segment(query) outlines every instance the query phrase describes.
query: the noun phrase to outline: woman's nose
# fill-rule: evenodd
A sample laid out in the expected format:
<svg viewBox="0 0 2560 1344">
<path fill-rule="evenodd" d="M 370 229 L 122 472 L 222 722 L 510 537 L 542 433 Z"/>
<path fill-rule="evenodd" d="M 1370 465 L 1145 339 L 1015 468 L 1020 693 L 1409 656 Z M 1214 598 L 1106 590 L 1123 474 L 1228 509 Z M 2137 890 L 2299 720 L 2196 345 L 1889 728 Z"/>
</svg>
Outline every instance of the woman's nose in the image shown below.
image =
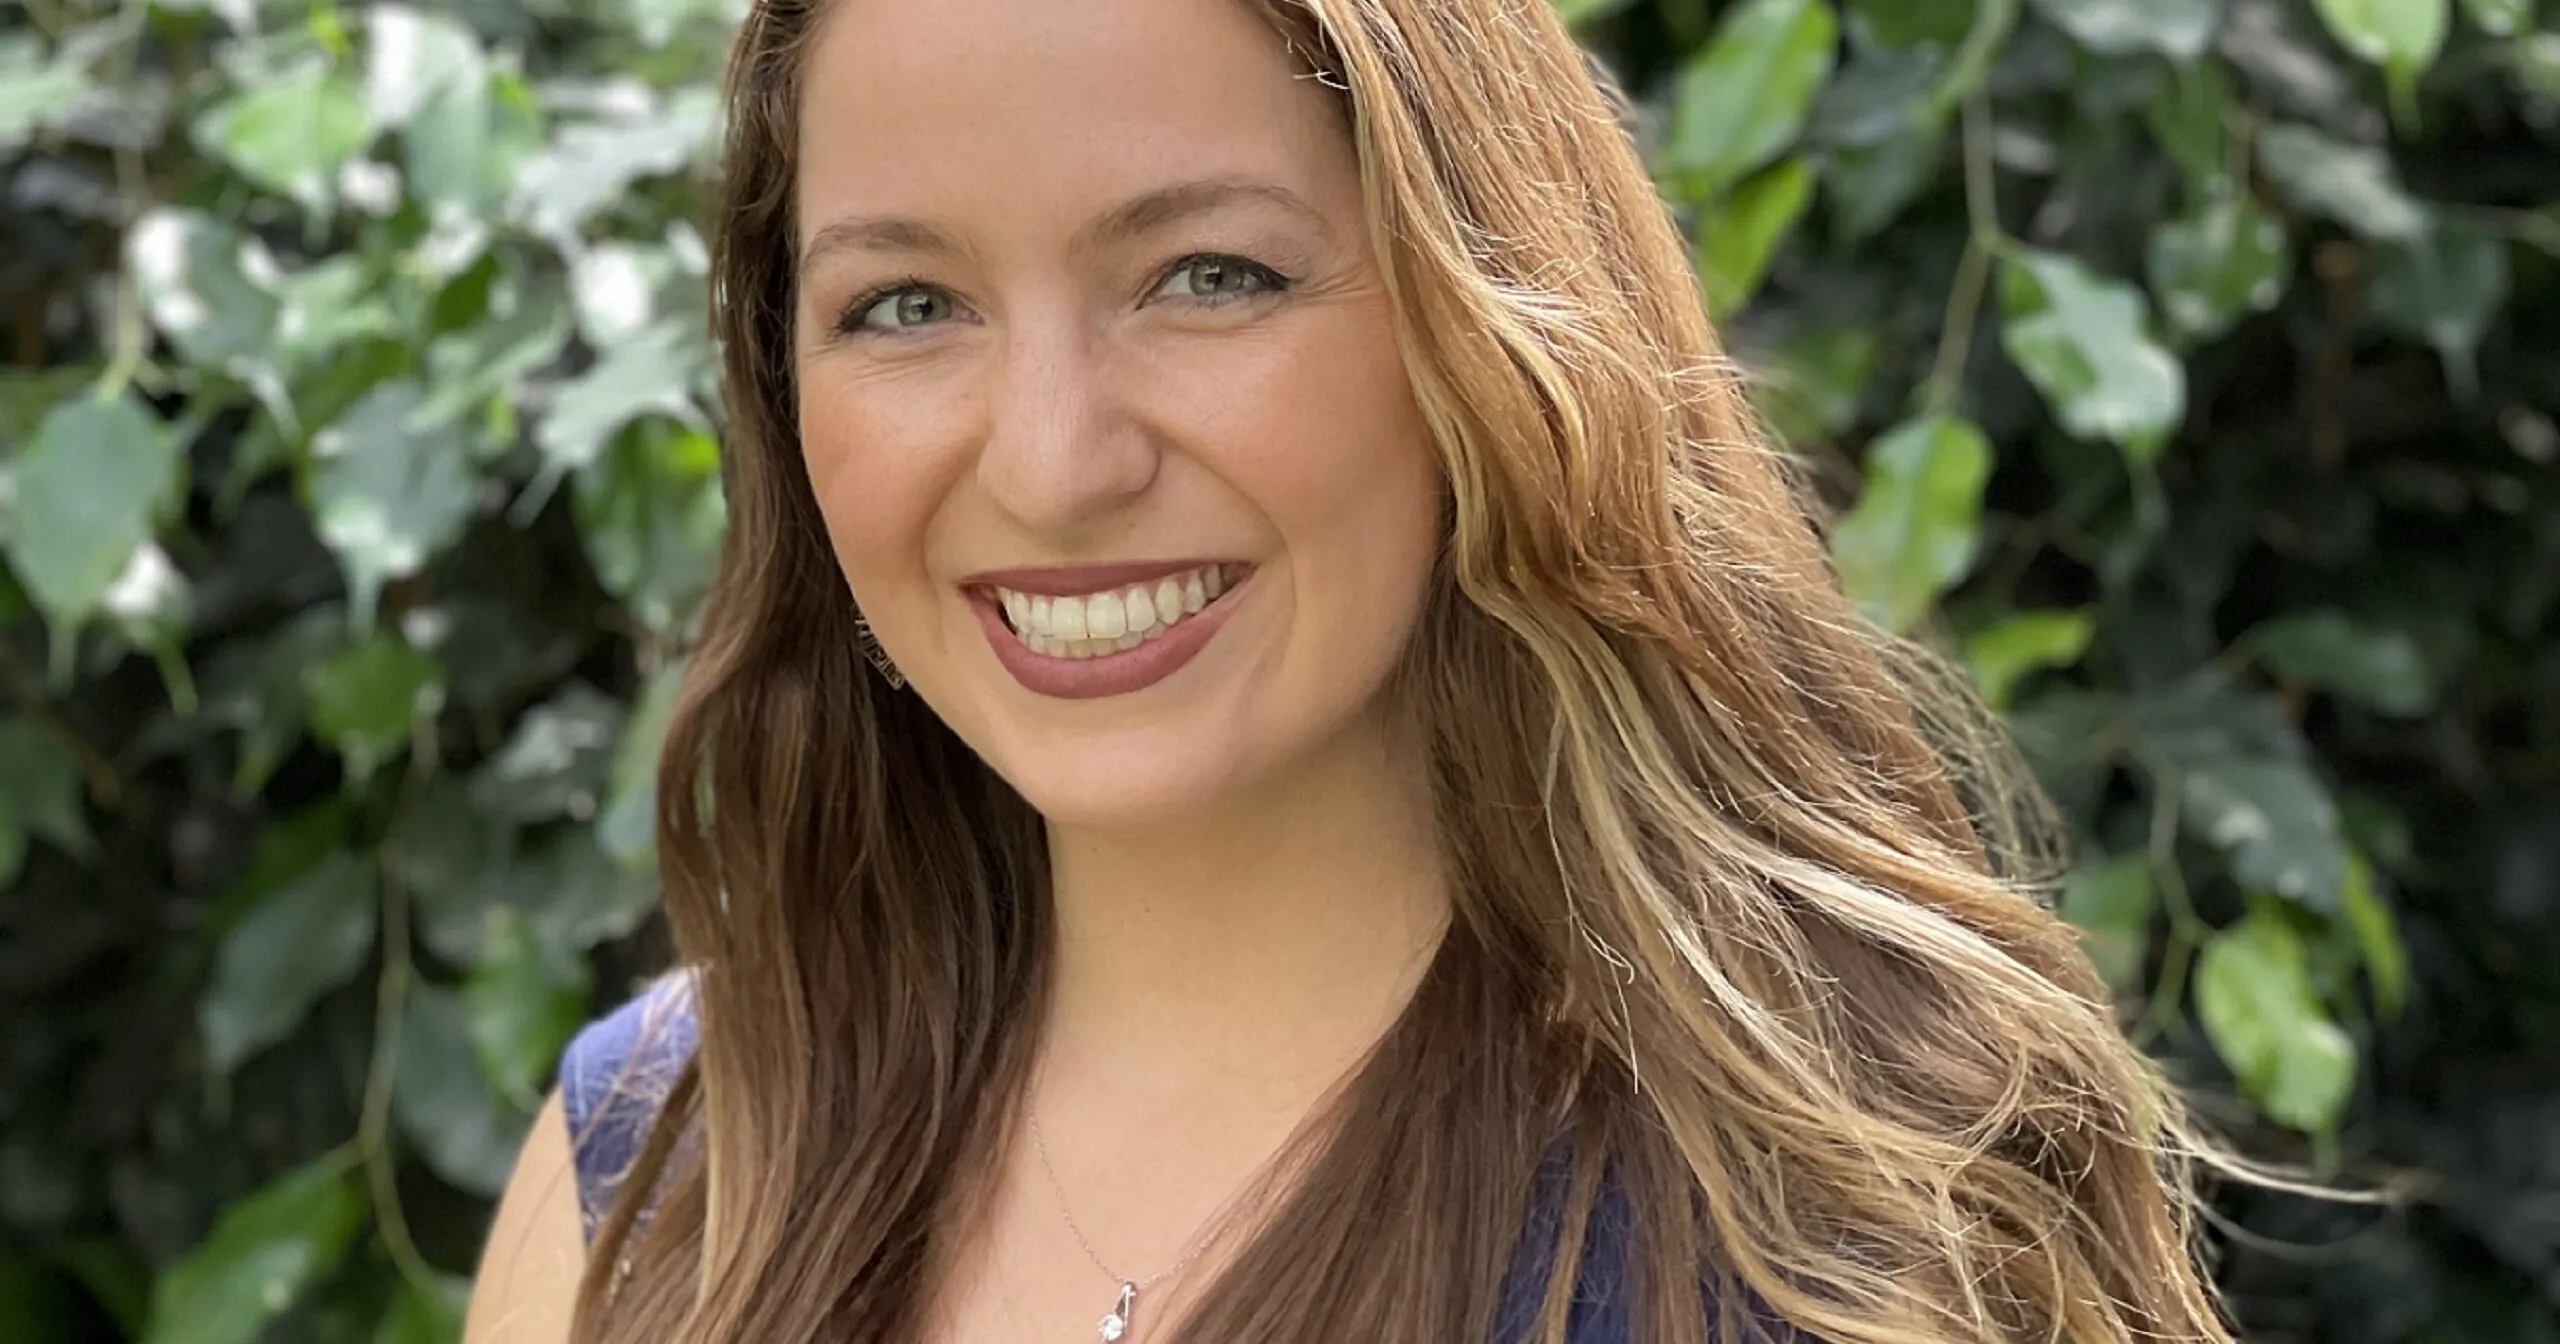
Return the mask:
<svg viewBox="0 0 2560 1344">
<path fill-rule="evenodd" d="M 1158 468 L 1159 450 L 1111 373 L 1106 351 L 1088 328 L 1067 321 L 1013 332 L 991 374 L 986 425 L 976 467 L 981 489 L 1033 533 L 1069 533 L 1109 515 L 1149 488 Z"/>
</svg>

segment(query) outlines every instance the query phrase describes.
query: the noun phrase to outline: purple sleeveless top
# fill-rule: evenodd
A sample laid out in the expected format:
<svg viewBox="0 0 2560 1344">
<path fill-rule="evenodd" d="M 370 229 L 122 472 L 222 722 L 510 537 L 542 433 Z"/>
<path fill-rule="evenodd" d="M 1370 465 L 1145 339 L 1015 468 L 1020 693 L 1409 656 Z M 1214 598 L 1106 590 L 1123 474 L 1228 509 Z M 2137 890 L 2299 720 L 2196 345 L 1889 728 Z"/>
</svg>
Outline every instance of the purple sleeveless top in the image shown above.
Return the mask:
<svg viewBox="0 0 2560 1344">
<path fill-rule="evenodd" d="M 560 1083 L 571 1139 L 582 1225 L 588 1237 L 593 1237 L 622 1177 L 646 1137 L 661 1101 L 696 1044 L 696 1026 L 683 979 L 670 975 L 621 1008 L 585 1027 L 571 1042 L 561 1064 Z M 1623 1285 L 1628 1217 L 1623 1200 L 1604 1189 L 1579 1272 L 1569 1331 L 1570 1344 L 1629 1344 L 1629 1307 Z M 1516 1344 L 1531 1328 L 1558 1234 L 1555 1206 L 1561 1200 L 1567 1171 L 1561 1150 L 1541 1167 L 1539 1197 L 1525 1226 L 1497 1312 L 1492 1344 Z"/>
</svg>

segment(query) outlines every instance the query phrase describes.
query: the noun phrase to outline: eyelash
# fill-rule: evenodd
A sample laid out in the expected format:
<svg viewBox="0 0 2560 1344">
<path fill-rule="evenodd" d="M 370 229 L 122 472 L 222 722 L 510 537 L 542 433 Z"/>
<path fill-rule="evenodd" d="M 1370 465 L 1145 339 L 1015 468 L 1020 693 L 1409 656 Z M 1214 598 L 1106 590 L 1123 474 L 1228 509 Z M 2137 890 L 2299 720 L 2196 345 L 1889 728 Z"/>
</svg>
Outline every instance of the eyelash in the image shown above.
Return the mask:
<svg viewBox="0 0 2560 1344">
<path fill-rule="evenodd" d="M 1236 301 L 1269 297 L 1289 291 L 1296 282 L 1272 266 L 1230 253 L 1201 252 L 1189 254 L 1175 260 L 1160 271 L 1149 291 L 1150 298 L 1167 281 L 1188 267 L 1211 262 L 1238 266 L 1261 282 L 1263 288 L 1257 292 L 1193 298 L 1208 308 L 1222 308 Z M 940 289 L 922 277 L 910 275 L 866 292 L 849 305 L 835 327 L 836 335 L 848 337 L 876 336 L 891 337 L 925 328 L 869 328 L 862 325 L 864 317 L 883 301 L 910 291 Z"/>
</svg>

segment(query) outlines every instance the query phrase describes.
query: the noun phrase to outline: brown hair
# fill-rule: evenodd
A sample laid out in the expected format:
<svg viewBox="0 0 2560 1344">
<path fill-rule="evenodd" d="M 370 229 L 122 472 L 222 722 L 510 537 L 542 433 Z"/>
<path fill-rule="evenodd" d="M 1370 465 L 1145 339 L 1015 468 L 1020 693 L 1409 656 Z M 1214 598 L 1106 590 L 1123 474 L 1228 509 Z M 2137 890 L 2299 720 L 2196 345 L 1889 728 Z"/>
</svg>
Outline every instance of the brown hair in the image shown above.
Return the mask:
<svg viewBox="0 0 2560 1344">
<path fill-rule="evenodd" d="M 1755 1312 L 1839 1342 L 2228 1340 L 2193 1255 L 2188 1163 L 2204 1149 L 2152 1064 L 2126 1042 L 2074 934 L 2033 897 L 2051 867 L 2047 819 L 1939 664 L 1871 631 L 1842 599 L 1784 459 L 1762 439 L 1701 307 L 1684 245 L 1620 124 L 1622 105 L 1543 0 L 1258 0 L 1344 104 L 1410 375 L 1450 483 L 1447 547 L 1401 685 L 1421 709 L 1458 915 L 1407 1009 L 1306 1130 L 1293 1180 L 1177 1330 L 1182 1341 L 1392 1340 L 1482 1340 L 1545 1153 L 1570 1153 L 1558 1251 L 1534 1339 L 1558 1341 L 1604 1169 L 1632 1213 L 1634 1339 L 1674 1344 L 1746 1339 Z M 663 762 L 660 832 L 666 908 L 700 1008 L 701 1043 L 601 1233 L 580 1293 L 578 1340 L 862 1344 L 910 1335 L 968 1172 L 1006 1141 L 1028 1066 L 1051 946 L 1041 822 L 921 702 L 870 673 L 797 451 L 790 356 L 799 69 L 823 0 L 756 3 L 732 57 L 726 206 L 715 231 L 716 323 L 725 348 L 729 534 Z"/>
</svg>

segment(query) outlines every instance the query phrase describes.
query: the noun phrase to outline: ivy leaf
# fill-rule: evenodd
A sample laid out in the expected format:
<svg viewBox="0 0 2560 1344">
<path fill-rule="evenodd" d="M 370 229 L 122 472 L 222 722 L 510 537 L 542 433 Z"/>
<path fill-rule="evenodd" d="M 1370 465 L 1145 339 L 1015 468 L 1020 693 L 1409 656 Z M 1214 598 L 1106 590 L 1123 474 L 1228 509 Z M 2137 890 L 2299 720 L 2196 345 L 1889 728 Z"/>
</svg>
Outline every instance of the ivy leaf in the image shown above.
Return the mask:
<svg viewBox="0 0 2560 1344">
<path fill-rule="evenodd" d="M 709 88 L 690 87 L 663 107 L 653 106 L 621 120 L 574 125 L 555 134 L 545 148 L 522 163 L 506 206 L 507 215 L 541 237 L 573 243 L 589 219 L 628 196 L 634 183 L 679 171 L 713 146 L 720 123 L 717 99 Z"/>
<path fill-rule="evenodd" d="M 496 1092 L 527 1112 L 538 1109 L 561 1052 L 586 1017 L 592 976 L 582 959 L 549 955 L 518 911 L 492 907 L 480 955 L 463 988 L 467 1030 L 485 1079 Z"/>
<path fill-rule="evenodd" d="M 2150 284 L 2172 329 L 2187 340 L 2208 340 L 2225 332 L 2241 315 L 2271 309 L 2281 297 L 2293 261 L 2281 222 L 2245 196 L 2225 195 L 2212 200 L 2186 218 L 2165 222 L 2153 231 L 2148 253 Z"/>
<path fill-rule="evenodd" d="M 2053 408 L 2062 426 L 2075 437 L 2114 442 L 2137 460 L 2155 458 L 2184 414 L 2184 367 L 2148 335 L 2143 299 L 2135 287 L 2090 271 L 2072 257 L 2029 249 L 2001 266 L 2005 347 Z"/>
<path fill-rule="evenodd" d="M 1850 145 L 1831 152 L 1831 168 L 1824 176 L 1824 184 L 1843 235 L 1852 242 L 1868 239 L 1890 223 L 1936 179 L 1944 145 L 1945 119 L 1924 109 L 1916 109 L 1882 139 L 1870 145 Z"/>
<path fill-rule="evenodd" d="M 465 445 L 458 433 L 429 419 L 422 411 L 423 389 L 414 381 L 398 380 L 377 386 L 312 441 L 312 505 L 317 531 L 346 569 L 356 625 L 369 625 L 382 583 L 411 575 L 458 536 L 472 511 L 475 492 Z"/>
<path fill-rule="evenodd" d="M 706 433 L 653 419 L 622 439 L 600 465 L 575 477 L 575 502 L 580 534 L 600 581 L 649 629 L 673 633 L 693 616 L 709 585 L 727 515 L 719 479 L 717 443 Z"/>
<path fill-rule="evenodd" d="M 2363 625 L 2342 611 L 2322 610 L 2298 613 L 2272 620 L 2252 631 L 2243 641 L 2274 673 L 2290 681 L 2340 694 L 2385 714 L 2412 717 L 2428 713 L 2438 695 L 2422 649 L 2407 631 Z"/>
<path fill-rule="evenodd" d="M 1698 225 L 1697 262 L 1710 307 L 1720 315 L 1742 308 L 1759 287 L 1775 250 L 1801 217 L 1812 193 L 1813 174 L 1806 160 L 1796 156 L 1751 176 L 1726 194 L 1718 209 Z"/>
<path fill-rule="evenodd" d="M 2165 153 L 2180 166 L 2192 188 L 2211 193 L 2226 190 L 2229 171 L 2227 151 L 2229 94 L 2220 64 L 2210 60 L 2176 64 L 2157 96 L 2145 108 L 2145 122 Z"/>
<path fill-rule="evenodd" d="M 458 1276 L 437 1274 L 426 1288 L 404 1275 L 398 1280 L 389 1308 L 372 1339 L 372 1344 L 459 1344 L 471 1285 L 470 1280 Z"/>
<path fill-rule="evenodd" d="M 1874 40 L 1889 47 L 1908 48 L 1930 46 L 1952 47 L 1963 40 L 1973 23 L 1978 0 L 1847 0 L 1847 7 Z"/>
<path fill-rule="evenodd" d="M 246 1344 L 264 1337 L 263 1329 L 338 1263 L 364 1222 L 364 1200 L 344 1160 L 325 1158 L 278 1178 L 224 1211 L 205 1240 L 170 1268 L 157 1282 L 145 1344 Z"/>
<path fill-rule="evenodd" d="M 708 363 L 709 353 L 700 337 L 687 329 L 662 322 L 610 350 L 598 363 L 561 389 L 536 438 L 554 475 L 595 467 L 616 434 L 635 419 L 654 414 L 667 416 L 689 427 L 704 427 L 690 390 L 695 379 Z"/>
<path fill-rule="evenodd" d="M 2065 881 L 2056 912 L 2080 932 L 2082 944 L 2110 988 L 2120 995 L 2139 991 L 2156 898 L 2148 857 L 2134 852 L 2074 870 Z"/>
<path fill-rule="evenodd" d="M 12 488 L 0 494 L 0 534 L 19 579 L 55 626 L 58 648 L 65 654 L 73 632 L 95 612 L 138 548 L 151 538 L 155 518 L 172 504 L 183 484 L 181 449 L 162 422 L 130 399 L 81 396 L 61 403 L 45 418 L 12 469 Z"/>
<path fill-rule="evenodd" d="M 443 703 L 444 670 L 436 660 L 393 635 L 377 632 L 361 642 L 345 648 L 309 672 L 306 686 L 313 730 L 320 739 L 344 755 L 350 775 L 360 778 L 407 748 L 415 720 L 434 713 Z"/>
<path fill-rule="evenodd" d="M 2086 653 L 2096 629 L 2094 618 L 2086 611 L 2058 610 L 2032 610 L 2010 613 L 1966 638 L 1963 652 L 1986 701 L 1994 708 L 2006 709 L 2019 682 L 2034 671 L 2075 665 Z"/>
<path fill-rule="evenodd" d="M 2177 62 L 2192 62 L 2203 56 L 2221 19 L 2221 0 L 2034 0 L 2034 9 L 2088 50 L 2104 57 L 2156 53 Z"/>
<path fill-rule="evenodd" d="M 213 217 L 185 209 L 158 207 L 146 212 L 127 235 L 125 255 L 147 316 L 189 362 L 199 367 L 246 379 L 270 361 L 280 311 L 278 266 L 263 244 Z"/>
<path fill-rule="evenodd" d="M 1865 485 L 1854 507 L 1838 521 L 1831 538 L 1832 551 L 1844 590 L 1884 627 L 1902 632 L 1915 626 L 1933 601 L 1970 569 L 1976 555 L 1982 491 L 1993 462 L 1989 443 L 1977 426 L 1952 416 L 1928 415 L 1896 425 L 1870 447 L 1865 463 Z"/>
<path fill-rule="evenodd" d="M 682 683 L 685 665 L 681 660 L 659 670 L 649 681 L 622 737 L 611 773 L 607 804 L 595 830 L 600 849 L 627 870 L 645 871 L 655 863 L 655 783 L 657 762 Z"/>
<path fill-rule="evenodd" d="M 480 814 L 518 824 L 541 822 L 564 816 L 577 821 L 591 820 L 599 809 L 612 756 L 624 728 L 624 706 L 583 683 L 572 683 L 565 691 L 524 714 L 503 749 L 478 772 L 471 785 L 472 800 Z"/>
<path fill-rule="evenodd" d="M 2463 0 L 2463 7 L 2471 22 L 2484 33 L 2492 37 L 2510 37 L 2524 30 L 2533 20 L 2534 0 Z"/>
<path fill-rule="evenodd" d="M 2372 314 L 2379 323 L 2432 346 L 2445 366 L 2448 382 L 2459 399 L 2468 404 L 2475 398 L 2478 386 L 2475 356 L 2478 345 L 2508 298 L 2507 246 L 2499 237 L 2432 218 L 2427 228 L 2411 238 L 2387 240 L 2375 248 L 2367 296 Z"/>
<path fill-rule="evenodd" d="M 2404 192 L 2388 154 L 2380 148 L 2344 143 L 2300 125 L 2276 124 L 2261 132 L 2256 143 L 2260 164 L 2281 193 L 2295 207 L 2376 241 L 2413 239 L 2425 231 L 2428 219 L 2421 206 Z"/>
<path fill-rule="evenodd" d="M 404 3 L 375 3 L 364 10 L 367 41 L 365 100 L 375 122 L 386 130 L 404 128 L 448 88 L 485 82 L 488 64 L 477 37 L 469 27 L 445 15 L 421 11 Z"/>
<path fill-rule="evenodd" d="M 30 836 L 41 836 L 75 857 L 86 858 L 94 853 L 94 843 L 87 829 L 78 767 L 57 739 L 32 720 L 0 718 L 0 891 L 10 888 L 19 876 Z"/>
<path fill-rule="evenodd" d="M 2451 0 L 2315 0 L 2315 7 L 2333 35 L 2347 51 L 2368 63 L 2422 72 L 2440 52 L 2448 31 Z"/>
<path fill-rule="evenodd" d="M 362 92 L 321 64 L 313 63 L 270 84 L 244 90 L 210 109 L 195 125 L 199 145 L 226 160 L 247 180 L 315 209 L 327 204 L 337 172 L 370 145 L 376 129 Z"/>
<path fill-rule="evenodd" d="M 431 1170 L 458 1189 L 493 1199 L 503 1188 L 532 1115 L 495 1095 L 482 1075 L 468 1030 L 466 1010 L 456 990 L 424 983 L 411 990 L 401 1020 L 392 1093 L 393 1118 Z"/>
<path fill-rule="evenodd" d="M 2354 1046 L 2320 1008 L 2299 937 L 2281 917 L 2263 910 L 2216 934 L 2203 948 L 2196 970 L 2196 1005 L 2207 1035 L 2245 1089 L 2271 1119 L 2306 1132 L 2329 1132 L 2337 1124 L 2353 1086 L 2355 1062 Z"/>
<path fill-rule="evenodd" d="M 2342 890 L 2342 911 L 2373 986 L 2377 1006 L 2385 1018 L 2398 1018 L 2405 1005 L 2409 972 L 2408 953 L 2391 908 L 2378 891 L 2373 868 L 2361 853 L 2349 853 Z"/>
<path fill-rule="evenodd" d="M 2182 813 L 2203 837 L 2228 856 L 2234 876 L 2246 889 L 2270 893 L 2322 914 L 2336 914 L 2344 875 L 2345 848 L 2337 808 L 2327 788 L 2301 763 L 2270 757 L 2230 757 L 2189 763 L 2182 772 Z"/>
<path fill-rule="evenodd" d="M 1691 180 L 1696 194 L 1712 197 L 1773 158 L 1795 139 L 1834 65 L 1838 23 L 1825 0 L 1746 0 L 1726 20 L 1711 43 L 1682 73 L 1675 91 L 1665 164 Z"/>
<path fill-rule="evenodd" d="M 72 60 L 47 60 L 42 43 L 33 34 L 12 34 L 0 39 L 0 156 L 12 153 L 35 133 L 55 123 L 70 111 L 89 84 L 87 74 Z"/>
<path fill-rule="evenodd" d="M 376 884 L 373 869 L 353 853 L 341 851 L 328 855 L 300 877 L 261 896 L 224 935 L 217 954 L 213 980 L 198 1008 L 210 1069 L 219 1076 L 293 1031 L 320 997 L 350 979 L 365 963 L 376 932 Z"/>
</svg>

